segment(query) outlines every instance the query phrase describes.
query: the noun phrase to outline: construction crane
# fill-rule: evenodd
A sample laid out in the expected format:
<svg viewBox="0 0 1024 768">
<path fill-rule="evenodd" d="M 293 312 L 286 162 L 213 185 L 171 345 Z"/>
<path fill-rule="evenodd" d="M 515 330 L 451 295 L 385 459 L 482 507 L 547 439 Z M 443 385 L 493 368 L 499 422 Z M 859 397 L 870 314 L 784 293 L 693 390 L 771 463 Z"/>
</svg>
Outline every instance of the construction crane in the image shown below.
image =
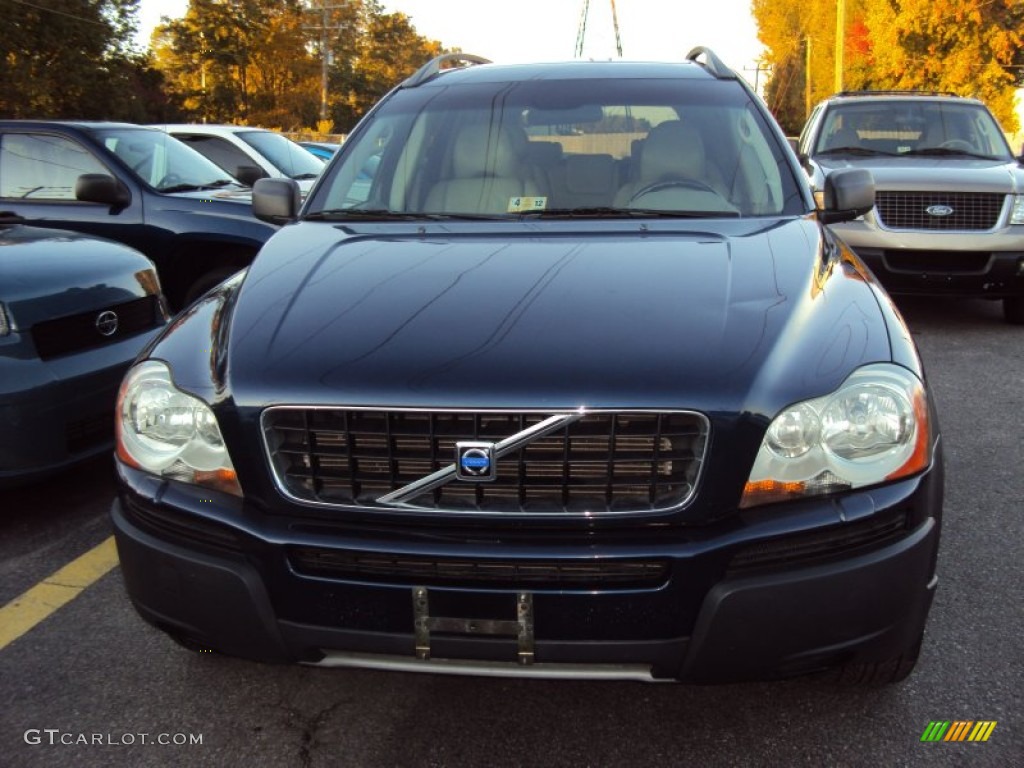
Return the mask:
<svg viewBox="0 0 1024 768">
<path fill-rule="evenodd" d="M 582 10 L 577 36 L 574 58 L 582 58 L 590 1 L 584 0 Z M 610 0 L 616 47 L 616 51 L 619 58 L 623 58 L 623 54 L 616 9 L 615 0 Z"/>
</svg>

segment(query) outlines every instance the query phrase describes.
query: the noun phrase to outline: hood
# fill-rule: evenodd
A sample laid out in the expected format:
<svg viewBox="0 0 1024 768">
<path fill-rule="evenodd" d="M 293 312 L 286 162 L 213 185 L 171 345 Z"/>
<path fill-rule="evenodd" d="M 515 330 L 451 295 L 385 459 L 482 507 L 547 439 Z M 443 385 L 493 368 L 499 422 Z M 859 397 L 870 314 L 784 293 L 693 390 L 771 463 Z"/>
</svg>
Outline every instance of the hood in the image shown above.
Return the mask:
<svg viewBox="0 0 1024 768">
<path fill-rule="evenodd" d="M 1005 194 L 1024 191 L 1024 170 L 1016 161 L 994 160 L 945 156 L 874 157 L 833 156 L 819 157 L 814 158 L 825 174 L 844 168 L 861 168 L 869 170 L 873 175 L 877 189 L 890 191 L 925 191 L 992 192 Z"/>
<path fill-rule="evenodd" d="M 819 271 L 823 233 L 816 221 L 802 220 L 723 224 L 719 231 L 678 231 L 659 222 L 585 230 L 566 226 L 502 229 L 493 224 L 432 232 L 379 227 L 343 228 L 317 222 L 287 227 L 271 240 L 249 271 L 232 313 L 227 370 L 230 390 L 239 405 L 286 403 L 453 407 L 563 408 L 572 407 L 738 407 L 759 377 L 777 378 L 785 390 L 797 385 L 828 392 L 863 358 L 889 359 L 887 330 L 872 291 L 862 278 L 842 280 L 827 292 L 828 275 Z"/>
<path fill-rule="evenodd" d="M 142 254 L 121 244 L 62 230 L 20 226 L 0 229 L 0 298 L 17 328 L 27 330 L 37 322 L 103 308 L 157 292 L 157 283 L 152 264 Z"/>
</svg>

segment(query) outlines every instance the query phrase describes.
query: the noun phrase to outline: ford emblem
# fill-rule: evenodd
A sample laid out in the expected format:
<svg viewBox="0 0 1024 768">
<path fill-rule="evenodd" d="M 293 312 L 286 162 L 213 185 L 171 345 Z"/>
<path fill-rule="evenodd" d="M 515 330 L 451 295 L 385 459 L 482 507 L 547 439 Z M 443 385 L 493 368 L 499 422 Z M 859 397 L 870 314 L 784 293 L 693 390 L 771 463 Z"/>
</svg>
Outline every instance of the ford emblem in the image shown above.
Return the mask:
<svg viewBox="0 0 1024 768">
<path fill-rule="evenodd" d="M 937 217 L 944 217 L 952 215 L 954 213 L 954 209 L 947 205 L 932 205 L 926 208 L 926 211 L 929 215 Z"/>
<path fill-rule="evenodd" d="M 107 310 L 98 314 L 95 321 L 95 329 L 102 335 L 108 337 L 113 335 L 117 331 L 119 323 L 118 315 L 115 312 Z"/>
</svg>

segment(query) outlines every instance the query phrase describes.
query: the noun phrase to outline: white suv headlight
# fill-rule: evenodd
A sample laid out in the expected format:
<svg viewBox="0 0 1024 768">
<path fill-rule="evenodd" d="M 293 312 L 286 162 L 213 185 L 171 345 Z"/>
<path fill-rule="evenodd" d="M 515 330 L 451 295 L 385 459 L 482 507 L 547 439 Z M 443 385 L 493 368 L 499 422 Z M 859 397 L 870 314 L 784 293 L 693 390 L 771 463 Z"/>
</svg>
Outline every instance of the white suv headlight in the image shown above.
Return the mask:
<svg viewBox="0 0 1024 768">
<path fill-rule="evenodd" d="M 920 472 L 930 466 L 932 455 L 932 434 L 926 395 L 922 383 L 909 372 L 895 365 L 875 364 L 857 370 L 833 394 L 793 405 L 782 411 L 769 425 L 743 493 L 740 508 L 768 503 L 842 491 L 888 482 Z"/>
<path fill-rule="evenodd" d="M 117 405 L 117 453 L 120 459 L 131 466 L 158 475 L 243 496 L 214 414 L 207 404 L 175 387 L 168 366 L 162 362 L 150 360 L 141 363 L 130 370 L 121 385 Z"/>
</svg>

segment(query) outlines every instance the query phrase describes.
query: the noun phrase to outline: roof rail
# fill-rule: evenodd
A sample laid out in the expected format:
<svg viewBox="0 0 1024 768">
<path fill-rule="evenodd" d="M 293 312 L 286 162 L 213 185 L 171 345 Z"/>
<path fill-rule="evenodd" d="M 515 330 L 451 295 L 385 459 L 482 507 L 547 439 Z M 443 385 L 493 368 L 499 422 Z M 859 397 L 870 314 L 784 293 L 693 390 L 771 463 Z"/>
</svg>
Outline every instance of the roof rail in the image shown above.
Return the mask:
<svg viewBox="0 0 1024 768">
<path fill-rule="evenodd" d="M 690 51 L 686 56 L 687 60 L 701 65 L 707 71 L 715 77 L 719 79 L 734 79 L 738 76 L 710 49 L 703 46 L 697 46 Z M 704 62 L 697 61 L 702 54 L 704 57 Z"/>
<path fill-rule="evenodd" d="M 425 64 L 402 83 L 400 87 L 407 88 L 415 87 L 419 85 L 440 73 L 444 64 L 457 61 L 465 62 L 471 65 L 493 63 L 489 60 L 476 55 L 457 52 L 441 54 Z"/>
<path fill-rule="evenodd" d="M 841 97 L 876 96 L 881 95 L 904 96 L 937 96 L 960 97 L 960 95 L 953 92 L 943 91 L 908 90 L 891 89 L 887 90 L 870 90 L 842 91 L 833 95 Z"/>
</svg>

